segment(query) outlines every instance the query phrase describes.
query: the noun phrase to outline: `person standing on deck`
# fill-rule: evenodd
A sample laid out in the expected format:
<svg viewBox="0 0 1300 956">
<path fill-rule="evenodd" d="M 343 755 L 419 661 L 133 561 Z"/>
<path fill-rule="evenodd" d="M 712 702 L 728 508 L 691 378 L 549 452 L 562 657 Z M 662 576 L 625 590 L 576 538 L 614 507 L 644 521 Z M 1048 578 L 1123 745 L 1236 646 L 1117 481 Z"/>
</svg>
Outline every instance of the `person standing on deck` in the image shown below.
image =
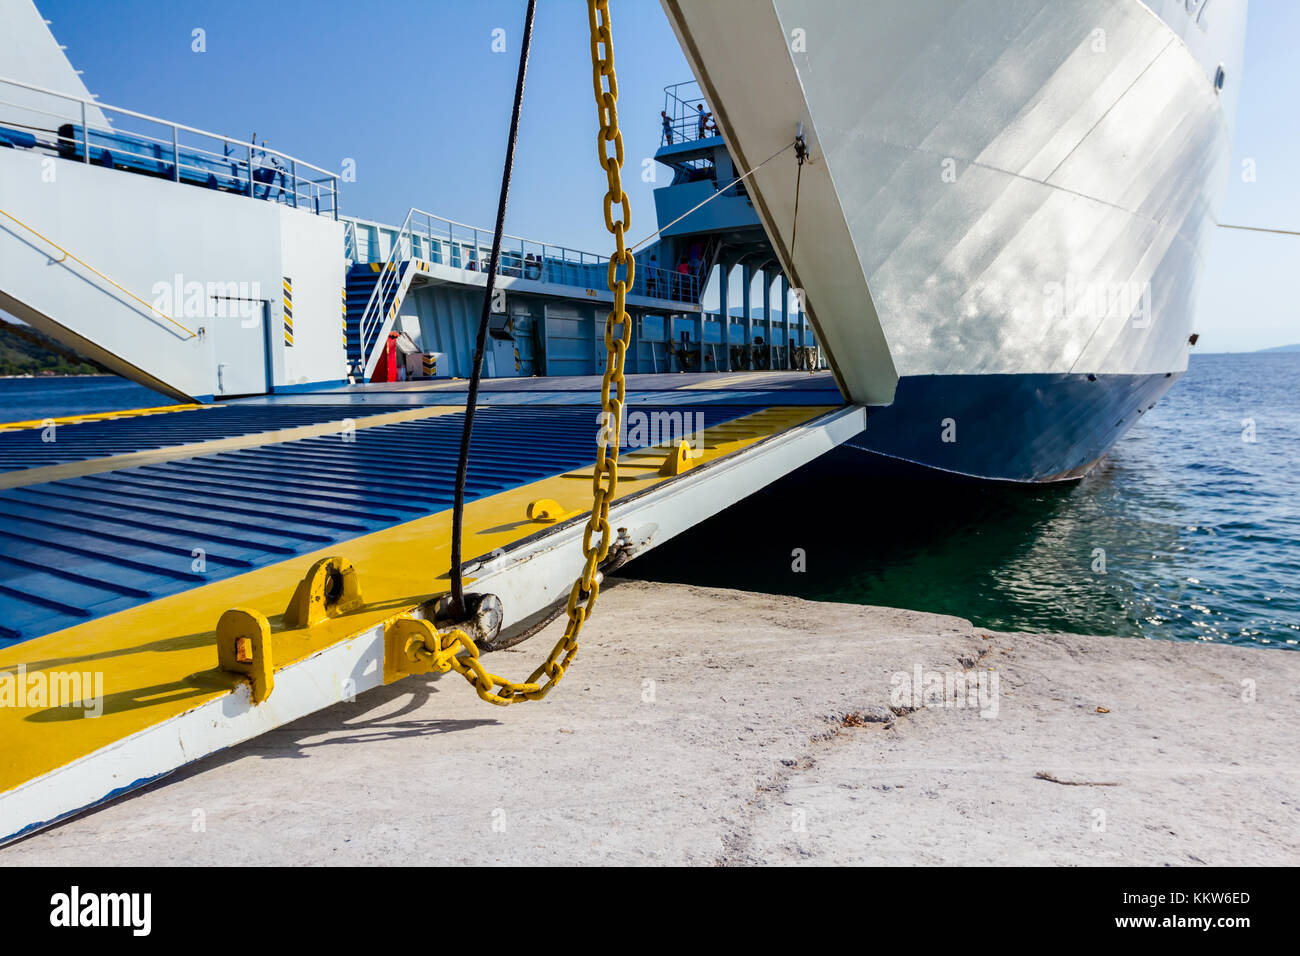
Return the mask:
<svg viewBox="0 0 1300 956">
<path fill-rule="evenodd" d="M 697 107 L 698 129 L 698 139 L 704 139 L 709 119 L 711 114 L 705 112 L 702 102 Z"/>
<path fill-rule="evenodd" d="M 252 161 L 250 175 L 253 184 L 252 197 L 270 200 L 275 190 L 275 200 L 280 200 L 286 195 L 285 184 L 285 170 L 276 157 L 267 152 L 267 143 L 263 140 L 260 150 L 251 156 Z M 262 185 L 264 189 L 259 198 L 257 185 Z M 256 147 L 256 136 L 255 132 L 252 143 Z"/>
<path fill-rule="evenodd" d="M 673 136 L 672 123 L 666 111 L 661 111 L 663 133 L 666 145 L 672 145 L 673 141 Z"/>
</svg>

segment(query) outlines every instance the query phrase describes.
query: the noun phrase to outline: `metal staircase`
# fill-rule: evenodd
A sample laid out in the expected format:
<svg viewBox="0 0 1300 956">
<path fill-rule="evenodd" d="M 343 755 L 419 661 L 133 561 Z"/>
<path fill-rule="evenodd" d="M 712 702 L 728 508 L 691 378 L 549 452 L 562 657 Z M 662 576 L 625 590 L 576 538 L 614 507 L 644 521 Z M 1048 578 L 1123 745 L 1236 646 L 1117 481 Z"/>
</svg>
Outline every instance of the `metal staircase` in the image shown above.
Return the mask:
<svg viewBox="0 0 1300 956">
<path fill-rule="evenodd" d="M 402 281 L 410 266 L 410 259 L 394 263 L 355 263 L 349 269 L 346 279 L 346 341 L 348 366 L 350 373 L 367 380 L 373 371 L 377 348 L 390 328 L 399 308 L 408 284 Z"/>
<path fill-rule="evenodd" d="M 390 331 L 415 273 L 428 270 L 428 261 L 420 255 L 431 256 L 430 247 L 416 229 L 423 223 L 422 233 L 431 234 L 431 216 L 413 206 L 408 212 L 401 227 L 391 234 L 388 253 L 381 261 L 357 262 L 363 255 L 358 242 L 355 223 L 351 223 L 346 235 L 346 252 L 354 264 L 349 267 L 346 282 L 346 341 L 349 372 L 365 381 L 369 380 L 379 359 L 382 344 Z"/>
</svg>

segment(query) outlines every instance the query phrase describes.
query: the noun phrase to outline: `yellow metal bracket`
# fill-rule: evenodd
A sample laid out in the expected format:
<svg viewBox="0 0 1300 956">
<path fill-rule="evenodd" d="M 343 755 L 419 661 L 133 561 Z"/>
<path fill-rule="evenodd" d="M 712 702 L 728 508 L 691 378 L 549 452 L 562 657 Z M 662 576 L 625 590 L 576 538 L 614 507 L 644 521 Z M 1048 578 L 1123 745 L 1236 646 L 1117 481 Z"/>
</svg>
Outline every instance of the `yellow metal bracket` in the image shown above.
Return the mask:
<svg viewBox="0 0 1300 956">
<path fill-rule="evenodd" d="M 220 669 L 249 677 L 252 685 L 252 700 L 257 704 L 269 698 L 274 686 L 273 665 L 270 628 L 266 617 L 255 610 L 243 608 L 232 608 L 223 613 L 217 625 L 217 644 Z"/>
<path fill-rule="evenodd" d="M 540 499 L 530 502 L 527 507 L 526 515 L 529 520 L 540 523 L 557 523 L 574 514 L 566 510 L 556 501 L 552 499 Z"/>
<path fill-rule="evenodd" d="M 364 603 L 360 590 L 357 572 L 349 561 L 339 556 L 333 556 L 316 562 L 297 586 L 284 614 L 284 628 L 309 628 L 327 619 L 349 613 L 362 607 Z"/>
<path fill-rule="evenodd" d="M 681 440 L 676 448 L 666 458 L 659 470 L 660 476 L 676 476 L 690 469 L 693 465 L 694 454 L 685 440 Z"/>
<path fill-rule="evenodd" d="M 502 706 L 528 699 L 535 700 L 545 696 L 547 690 L 537 682 L 543 674 L 551 676 L 553 683 L 557 671 L 562 675 L 561 665 L 541 665 L 526 682 L 513 682 L 487 671 L 480 660 L 480 650 L 464 629 L 454 628 L 439 632 L 431 621 L 402 615 L 389 623 L 385 631 L 384 683 L 388 684 L 411 675 L 455 670 L 473 686 L 482 700 Z"/>
<path fill-rule="evenodd" d="M 388 684 L 409 676 L 434 672 L 444 673 L 451 669 L 450 659 L 440 655 L 429 655 L 427 649 L 440 647 L 440 639 L 434 626 L 427 620 L 403 616 L 389 623 L 385 631 L 384 683 Z"/>
</svg>

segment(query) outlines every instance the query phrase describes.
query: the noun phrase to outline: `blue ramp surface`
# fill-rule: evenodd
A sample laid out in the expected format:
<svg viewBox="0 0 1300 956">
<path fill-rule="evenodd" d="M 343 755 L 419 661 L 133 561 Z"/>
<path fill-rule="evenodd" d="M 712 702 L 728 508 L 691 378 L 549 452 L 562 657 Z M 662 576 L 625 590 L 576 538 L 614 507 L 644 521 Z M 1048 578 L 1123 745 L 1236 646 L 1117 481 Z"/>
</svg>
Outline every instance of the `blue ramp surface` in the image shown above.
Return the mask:
<svg viewBox="0 0 1300 956">
<path fill-rule="evenodd" d="M 28 639 L 451 507 L 463 415 L 462 411 L 429 418 L 357 429 L 348 440 L 343 434 L 314 437 L 0 490 L 0 516 L 6 532 L 0 540 L 0 641 Z M 594 459 L 598 409 L 591 406 L 481 408 L 476 416 L 466 496 L 473 500 L 591 464 Z M 716 425 L 755 411 L 752 407 L 711 405 L 688 411 L 687 427 Z M 639 406 L 637 411 L 670 413 L 681 421 L 682 410 Z M 194 570 L 200 554 L 204 570 Z"/>
</svg>

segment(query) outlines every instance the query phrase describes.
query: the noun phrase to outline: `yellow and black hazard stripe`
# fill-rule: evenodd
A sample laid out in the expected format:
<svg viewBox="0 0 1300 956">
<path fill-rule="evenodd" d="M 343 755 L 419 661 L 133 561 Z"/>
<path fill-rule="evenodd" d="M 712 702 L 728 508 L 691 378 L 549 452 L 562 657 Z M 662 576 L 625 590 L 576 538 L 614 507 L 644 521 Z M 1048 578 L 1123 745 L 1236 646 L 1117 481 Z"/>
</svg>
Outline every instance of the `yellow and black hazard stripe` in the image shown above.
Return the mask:
<svg viewBox="0 0 1300 956">
<path fill-rule="evenodd" d="M 347 290 L 345 285 L 341 291 L 342 332 L 345 351 L 347 347 L 348 322 L 347 319 Z"/>
<path fill-rule="evenodd" d="M 437 359 L 436 354 L 430 353 L 425 353 L 423 357 L 423 368 L 424 376 L 428 378 L 436 377 L 437 371 Z"/>
<path fill-rule="evenodd" d="M 283 280 L 283 306 L 284 340 L 287 347 L 293 346 L 292 278 L 285 276 Z"/>
</svg>

